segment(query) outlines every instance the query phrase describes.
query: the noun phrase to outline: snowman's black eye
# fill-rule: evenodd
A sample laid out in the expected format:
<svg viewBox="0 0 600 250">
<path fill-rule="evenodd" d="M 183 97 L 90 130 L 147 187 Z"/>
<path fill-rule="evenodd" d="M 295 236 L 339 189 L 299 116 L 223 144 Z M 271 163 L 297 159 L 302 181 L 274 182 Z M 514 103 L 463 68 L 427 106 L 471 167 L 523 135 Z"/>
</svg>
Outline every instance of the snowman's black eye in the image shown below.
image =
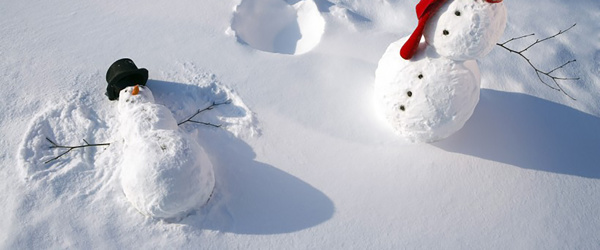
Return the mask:
<svg viewBox="0 0 600 250">
<path fill-rule="evenodd" d="M 423 77 L 423 74 L 419 74 L 418 77 L 419 79 L 423 79 L 424 75 Z"/>
<path fill-rule="evenodd" d="M 412 91 L 408 91 L 407 93 L 408 97 L 412 97 L 413 94 Z"/>
<path fill-rule="evenodd" d="M 447 35 L 445 36 L 449 35 L 449 31 L 447 30 L 443 30 L 443 35 Z"/>
<path fill-rule="evenodd" d="M 401 105 L 400 108 L 401 111 L 405 111 L 406 109 L 404 105 Z"/>
<path fill-rule="evenodd" d="M 461 16 L 461 12 L 457 10 L 456 12 L 455 10 L 455 15 L 457 16 Z"/>
</svg>

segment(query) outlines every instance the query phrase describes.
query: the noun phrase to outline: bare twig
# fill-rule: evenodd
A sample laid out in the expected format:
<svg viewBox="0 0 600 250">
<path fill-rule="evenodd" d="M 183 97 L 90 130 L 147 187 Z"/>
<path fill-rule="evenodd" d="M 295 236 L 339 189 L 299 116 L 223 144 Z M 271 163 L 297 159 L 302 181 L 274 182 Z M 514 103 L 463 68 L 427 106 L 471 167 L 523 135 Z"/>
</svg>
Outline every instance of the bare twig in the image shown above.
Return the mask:
<svg viewBox="0 0 600 250">
<path fill-rule="evenodd" d="M 45 139 L 53 145 L 48 148 L 53 149 L 58 148 L 63 149 L 67 149 L 67 150 L 55 157 L 43 163 L 46 164 L 53 161 L 58 159 L 64 155 L 70 152 L 74 149 L 89 147 L 106 146 L 110 145 L 110 143 L 91 144 L 89 143 L 84 139 L 85 145 L 71 146 L 58 145 L 58 144 L 47 137 Z"/>
<path fill-rule="evenodd" d="M 577 61 L 575 60 L 570 60 L 563 64 L 549 71 L 543 71 L 534 65 L 528 57 L 524 55 L 524 51 L 525 52 L 534 46 L 538 44 L 548 40 L 556 37 L 568 31 L 577 25 L 573 23 L 573 25 L 565 30 L 560 30 L 557 34 L 547 37 L 543 39 L 538 39 L 533 43 L 521 50 L 516 50 L 506 47 L 507 44 L 516 40 L 522 39 L 528 37 L 533 36 L 536 34 L 531 34 L 513 38 L 505 42 L 496 44 L 512 53 L 515 53 L 525 59 L 528 64 L 534 69 L 537 76 L 540 81 L 547 86 L 564 94 L 573 100 L 577 100 L 574 97 L 567 93 L 559 83 L 559 81 L 579 80 L 579 78 L 559 77 L 552 74 L 557 70 L 561 69 L 568 65 Z M 550 78 L 551 84 L 546 80 L 544 80 L 543 76 Z"/>
<path fill-rule="evenodd" d="M 223 126 L 220 124 L 214 124 L 206 122 L 197 121 L 193 120 L 188 120 L 190 121 L 185 121 L 187 122 L 200 124 L 209 126 L 219 128 Z"/>
<path fill-rule="evenodd" d="M 181 125 L 188 122 L 201 124 L 210 126 L 215 127 L 220 127 L 223 125 L 217 125 L 205 122 L 202 122 L 193 120 L 196 116 L 203 112 L 214 109 L 216 107 L 221 105 L 230 104 L 231 102 L 232 101 L 228 99 L 227 101 L 221 102 L 218 103 L 213 101 L 211 105 L 203 109 L 200 109 L 194 114 L 187 119 L 178 123 L 178 125 Z"/>
<path fill-rule="evenodd" d="M 75 149 L 78 149 L 88 147 L 109 146 L 110 143 L 91 144 L 83 138 L 85 144 L 81 145 L 73 146 L 68 146 L 60 145 L 50 139 L 46 136 L 46 140 L 51 144 L 50 149 L 67 149 L 57 156 L 43 163 L 46 164 L 56 160 L 70 152 Z M 211 105 L 203 109 L 199 109 L 195 114 L 191 116 L 187 119 L 179 123 L 178 122 L 178 126 L 188 122 L 200 124 L 214 127 L 219 128 L 223 125 L 218 125 L 210 123 L 193 120 L 193 118 L 203 112 L 214 109 L 216 107 L 221 105 L 230 104 L 232 100 L 228 100 L 218 103 L 213 101 Z"/>
</svg>

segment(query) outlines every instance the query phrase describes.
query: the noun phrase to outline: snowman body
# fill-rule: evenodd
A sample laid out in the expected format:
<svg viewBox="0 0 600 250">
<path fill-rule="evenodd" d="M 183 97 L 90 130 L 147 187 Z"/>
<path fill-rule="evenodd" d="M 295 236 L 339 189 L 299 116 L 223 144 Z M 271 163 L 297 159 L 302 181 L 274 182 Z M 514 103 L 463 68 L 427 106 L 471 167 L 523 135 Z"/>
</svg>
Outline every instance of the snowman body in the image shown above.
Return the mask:
<svg viewBox="0 0 600 250">
<path fill-rule="evenodd" d="M 489 3 L 482 0 L 448 0 L 433 16 L 426 26 L 423 34 L 428 45 L 435 48 L 436 52 L 442 56 L 455 60 L 471 60 L 483 57 L 491 51 L 503 33 L 506 26 L 507 16 L 506 6 L 502 3 Z"/>
<path fill-rule="evenodd" d="M 391 44 L 382 57 L 376 72 L 375 91 L 375 99 L 379 110 L 397 134 L 413 142 L 433 142 L 447 137 L 460 129 L 472 114 L 479 99 L 480 87 L 480 75 L 476 61 L 456 61 L 440 56 L 430 47 L 421 42 L 419 50 L 423 50 L 410 60 L 405 60 L 398 56 L 398 51 L 408 38 L 406 37 Z"/>
<path fill-rule="evenodd" d="M 202 147 L 188 135 L 180 130 L 171 112 L 165 106 L 154 103 L 154 99 L 151 92 L 148 88 L 141 86 L 138 94 L 132 95 L 133 87 L 127 87 L 121 91 L 118 104 L 120 124 L 120 131 L 124 140 L 123 157 L 120 165 L 121 169 L 120 177 L 124 194 L 134 207 L 143 214 L 158 219 L 176 219 L 181 218 L 205 204 L 211 196 L 215 183 L 213 167 Z"/>
<path fill-rule="evenodd" d="M 501 0 L 422 0 L 417 6 L 419 23 L 412 35 L 401 39 L 391 44 L 379 61 L 374 87 L 376 105 L 379 112 L 397 134 L 412 142 L 434 142 L 446 138 L 462 128 L 473 113 L 479 100 L 481 78 L 476 60 L 489 53 L 503 33 L 506 23 L 506 10 Z"/>
</svg>

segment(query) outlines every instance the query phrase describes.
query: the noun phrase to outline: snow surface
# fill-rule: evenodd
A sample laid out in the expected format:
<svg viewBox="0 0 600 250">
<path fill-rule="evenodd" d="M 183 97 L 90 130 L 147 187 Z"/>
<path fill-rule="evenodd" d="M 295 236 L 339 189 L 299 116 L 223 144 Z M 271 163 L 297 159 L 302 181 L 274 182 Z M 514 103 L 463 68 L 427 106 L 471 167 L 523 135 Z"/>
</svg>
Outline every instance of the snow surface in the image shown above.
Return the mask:
<svg viewBox="0 0 600 250">
<path fill-rule="evenodd" d="M 482 82 L 481 99 L 470 120 L 454 135 L 436 144 L 411 144 L 397 137 L 374 112 L 373 89 L 375 69 L 388 44 L 411 33 L 415 26 L 414 7 L 418 1 L 314 0 L 325 25 L 321 36 L 319 27 L 305 24 L 318 23 L 314 10 L 293 14 L 286 12 L 273 18 L 299 24 L 278 44 L 285 50 L 268 50 L 243 39 L 240 34 L 260 29 L 259 18 L 236 19 L 236 14 L 253 0 L 113 1 L 24 1 L 3 1 L 0 5 L 0 106 L 0 178 L 0 213 L 0 249 L 94 248 L 99 249 L 137 248 L 208 249 L 596 249 L 600 240 L 600 85 L 600 4 L 597 0 L 565 1 L 504 1 L 508 12 L 507 27 L 501 41 L 532 33 L 541 39 L 577 23 L 570 32 L 529 49 L 526 53 L 539 68 L 552 69 L 573 58 L 578 60 L 556 73 L 582 78 L 562 85 L 577 101 L 543 85 L 524 60 L 496 46 L 480 63 Z M 205 149 L 214 166 L 216 182 L 214 197 L 196 213 L 175 224 L 145 217 L 130 206 L 121 189 L 116 166 L 122 157 L 118 143 L 110 140 L 116 133 L 117 105 L 104 96 L 106 68 L 117 59 L 127 56 L 150 72 L 149 86 L 158 102 L 171 110 L 178 122 L 214 101 L 231 99 L 233 104 L 216 107 L 198 119 L 223 125 L 222 129 L 192 124 L 182 125 Z M 75 150 L 57 160 L 42 164 L 63 151 L 49 148 L 45 136 L 65 145 L 110 142 L 110 146 Z M 310 34 L 314 47 L 297 54 L 300 34 Z M 510 44 L 519 48 L 536 40 L 532 37 Z M 236 20 L 245 20 L 249 25 L 235 26 Z M 261 35 L 276 31 L 260 30 Z M 299 1 L 286 1 L 292 7 Z"/>
<path fill-rule="evenodd" d="M 314 1 L 310 0 L 297 1 L 292 5 L 286 1 L 278 0 L 246 0 L 236 7 L 232 22 L 231 30 L 237 37 L 241 43 L 246 43 L 254 48 L 269 52 L 299 55 L 309 51 L 319 44 L 321 38 L 325 28 L 325 22 L 323 18 L 320 14 L 317 6 Z"/>
</svg>

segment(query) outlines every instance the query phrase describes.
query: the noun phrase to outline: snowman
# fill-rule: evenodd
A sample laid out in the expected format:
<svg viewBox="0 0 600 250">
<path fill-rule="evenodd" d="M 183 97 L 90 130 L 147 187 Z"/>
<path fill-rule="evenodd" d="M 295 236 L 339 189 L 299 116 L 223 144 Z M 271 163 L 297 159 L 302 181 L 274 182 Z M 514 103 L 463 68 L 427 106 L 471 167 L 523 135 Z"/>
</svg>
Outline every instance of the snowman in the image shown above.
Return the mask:
<svg viewBox="0 0 600 250">
<path fill-rule="evenodd" d="M 152 93 L 148 87 L 136 85 L 127 87 L 121 90 L 118 97 L 118 106 L 120 125 L 119 130 L 123 139 L 123 158 L 120 164 L 120 178 L 124 194 L 133 206 L 144 215 L 159 219 L 179 219 L 184 217 L 207 202 L 213 191 L 215 184 L 212 164 L 201 146 L 187 134 L 180 130 L 171 112 L 164 106 L 155 103 Z"/>
<path fill-rule="evenodd" d="M 380 113 L 398 135 L 412 142 L 434 142 L 446 138 L 462 128 L 473 112 L 479 100 L 481 78 L 476 60 L 488 54 L 502 34 L 506 25 L 506 9 L 501 0 L 421 0 L 416 7 L 418 26 L 412 34 L 393 43 L 389 46 L 379 62 L 374 87 L 376 105 Z"/>
</svg>

